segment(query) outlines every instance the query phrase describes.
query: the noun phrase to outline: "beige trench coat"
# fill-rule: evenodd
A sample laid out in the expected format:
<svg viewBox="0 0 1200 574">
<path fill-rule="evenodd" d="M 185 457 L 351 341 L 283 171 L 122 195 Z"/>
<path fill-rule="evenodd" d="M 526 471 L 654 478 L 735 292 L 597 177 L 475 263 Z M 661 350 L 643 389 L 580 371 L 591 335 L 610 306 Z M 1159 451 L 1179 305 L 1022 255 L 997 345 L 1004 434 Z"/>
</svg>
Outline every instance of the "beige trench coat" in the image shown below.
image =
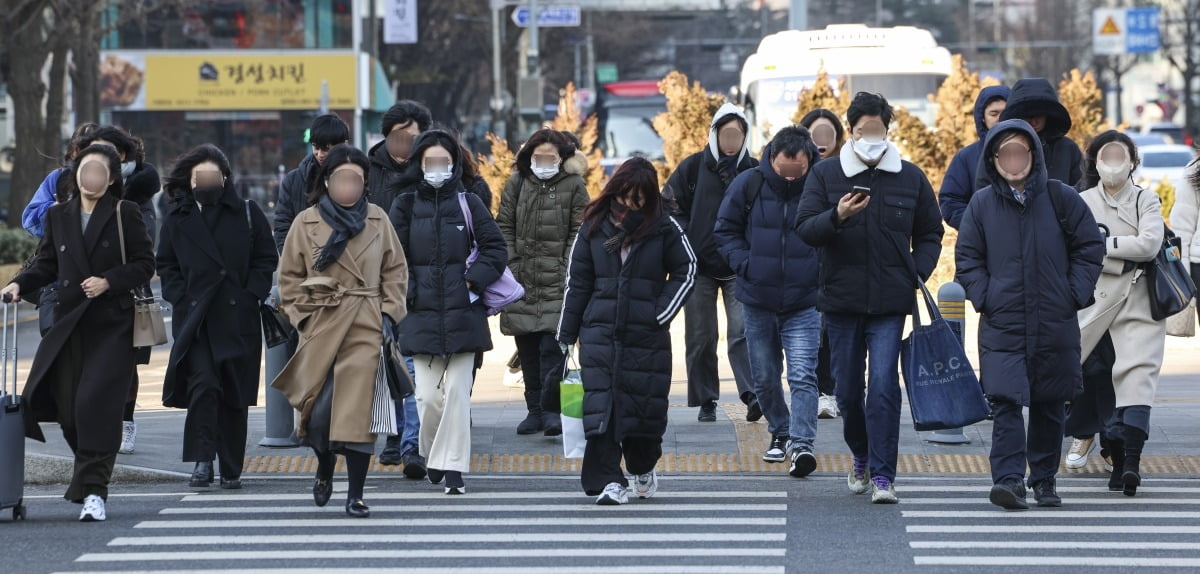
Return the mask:
<svg viewBox="0 0 1200 574">
<path fill-rule="evenodd" d="M 300 213 L 290 229 L 280 258 L 279 287 L 282 304 L 289 318 L 299 331 L 298 350 L 271 385 L 287 396 L 292 406 L 301 412 L 299 432 L 304 437 L 313 405 L 332 367 L 335 382 L 329 440 L 355 443 L 374 442 L 376 436 L 369 432 L 376 374 L 382 340 L 382 316 L 387 313 L 397 324 L 405 318 L 408 271 L 403 249 L 384 211 L 376 205 L 368 205 L 366 228 L 350 241 L 344 253 L 336 262 L 321 272 L 312 268 L 315 255 L 333 232 L 313 207 Z"/>
<path fill-rule="evenodd" d="M 1141 269 L 1122 274 L 1126 260 L 1138 263 L 1149 261 L 1155 257 L 1163 242 L 1164 226 L 1159 199 L 1153 191 L 1142 191 L 1138 200 L 1138 189 L 1128 182 L 1125 188 L 1112 197 L 1099 186 L 1081 193 L 1098 224 L 1106 225 L 1109 231 L 1103 270 L 1095 289 L 1095 304 L 1079 312 L 1082 346 L 1082 358 L 1086 359 L 1106 331 L 1110 332 L 1116 352 L 1113 379 L 1117 408 L 1137 405 L 1152 405 L 1163 358 L 1166 332 L 1165 321 L 1155 321 L 1150 316 L 1149 293 Z"/>
</svg>

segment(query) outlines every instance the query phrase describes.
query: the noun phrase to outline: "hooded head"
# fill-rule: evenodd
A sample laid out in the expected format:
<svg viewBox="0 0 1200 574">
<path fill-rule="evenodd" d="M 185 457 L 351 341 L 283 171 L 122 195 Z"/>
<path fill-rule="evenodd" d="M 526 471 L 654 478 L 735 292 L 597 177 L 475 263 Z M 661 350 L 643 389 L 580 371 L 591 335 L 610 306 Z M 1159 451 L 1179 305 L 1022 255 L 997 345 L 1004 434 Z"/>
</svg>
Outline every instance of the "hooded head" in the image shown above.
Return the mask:
<svg viewBox="0 0 1200 574">
<path fill-rule="evenodd" d="M 993 102 L 1000 101 L 1006 101 L 1010 98 L 1011 90 L 1006 86 L 1001 85 L 999 86 L 991 86 L 983 88 L 980 92 L 975 103 L 974 110 L 974 118 L 979 139 L 983 140 L 989 131 L 986 122 L 986 113 L 987 109 Z"/>
<path fill-rule="evenodd" d="M 1035 126 L 1040 121 L 1045 123 L 1037 132 L 1042 140 L 1048 142 L 1061 138 L 1069 132 L 1072 126 L 1072 120 L 1068 111 L 1060 102 L 1053 86 L 1045 78 L 1028 78 L 1017 81 L 1013 87 L 1001 120 L 1021 119 Z"/>
<path fill-rule="evenodd" d="M 431 189 L 437 191 L 457 190 L 461 186 L 464 164 L 461 145 L 455 136 L 449 132 L 437 128 L 423 133 L 414 141 L 408 168 L 418 174 L 417 181 L 423 180 L 422 189 Z M 434 174 L 448 174 L 440 177 Z"/>
<path fill-rule="evenodd" d="M 748 123 L 744 114 L 737 106 L 726 102 L 717 111 L 710 126 L 709 145 L 709 150 L 715 160 L 720 160 L 724 157 L 736 157 L 736 163 L 740 163 L 748 152 Z"/>
<path fill-rule="evenodd" d="M 1024 171 L 1019 151 L 1023 147 L 1028 146 L 1027 164 L 1030 169 L 1024 179 L 1024 190 L 1027 195 L 1046 189 L 1047 171 L 1044 160 L 1042 143 L 1038 135 L 1028 123 L 1022 120 L 1006 120 L 996 125 L 988 132 L 984 145 L 983 165 L 992 188 L 1001 193 L 1007 192 L 1013 185 L 1001 172 L 997 162 L 1003 162 L 1006 171 L 1015 172 Z M 1013 139 L 1011 135 L 1024 136 Z"/>
</svg>

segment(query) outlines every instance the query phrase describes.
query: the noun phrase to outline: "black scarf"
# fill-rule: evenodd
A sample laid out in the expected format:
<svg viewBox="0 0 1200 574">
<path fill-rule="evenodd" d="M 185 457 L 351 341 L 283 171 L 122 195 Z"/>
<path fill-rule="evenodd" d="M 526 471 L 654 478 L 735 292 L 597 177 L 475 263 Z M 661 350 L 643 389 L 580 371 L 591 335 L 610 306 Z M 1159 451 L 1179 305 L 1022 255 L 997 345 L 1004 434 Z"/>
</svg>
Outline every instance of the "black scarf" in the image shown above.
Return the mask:
<svg viewBox="0 0 1200 574">
<path fill-rule="evenodd" d="M 609 219 L 616 229 L 616 233 L 604 243 L 605 248 L 608 253 L 617 253 L 625 246 L 632 243 L 631 234 L 641 227 L 645 219 L 644 213 L 637 211 L 632 211 L 618 202 L 612 201 Z"/>
<path fill-rule="evenodd" d="M 365 227 L 365 222 L 368 208 L 365 196 L 358 201 L 354 206 L 347 208 L 338 205 L 326 194 L 321 197 L 318 203 L 318 211 L 323 220 L 332 228 L 333 232 L 326 243 L 320 250 L 314 262 L 314 268 L 320 272 L 338 260 L 343 253 L 350 240 L 360 233 Z"/>
</svg>

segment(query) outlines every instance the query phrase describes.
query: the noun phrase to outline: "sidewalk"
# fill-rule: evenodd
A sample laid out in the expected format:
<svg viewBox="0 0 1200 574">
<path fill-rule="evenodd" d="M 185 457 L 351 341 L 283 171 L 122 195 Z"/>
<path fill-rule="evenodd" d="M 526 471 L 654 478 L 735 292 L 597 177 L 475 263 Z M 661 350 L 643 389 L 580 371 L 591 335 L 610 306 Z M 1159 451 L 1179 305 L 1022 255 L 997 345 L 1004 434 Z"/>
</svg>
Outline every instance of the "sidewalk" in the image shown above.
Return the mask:
<svg viewBox="0 0 1200 574">
<path fill-rule="evenodd" d="M 750 424 L 745 421 L 745 408 L 737 399 L 731 373 L 721 357 L 724 394 L 716 423 L 696 422 L 697 409 L 687 407 L 682 328 L 675 329 L 674 377 L 668 426 L 663 445 L 664 456 L 658 468 L 662 472 L 737 473 L 786 473 L 786 465 L 764 463 L 760 458 L 769 441 L 765 420 Z M 519 436 L 514 430 L 525 414 L 522 389 L 504 387 L 501 381 L 514 348 L 511 338 L 501 336 L 496 328 L 492 337 L 497 349 L 486 354 L 473 394 L 472 473 L 578 473 L 579 461 L 563 459 L 560 440 L 539 435 Z M 1195 352 L 1200 340 L 1168 337 L 1167 351 L 1143 466 L 1148 473 L 1200 475 L 1200 354 Z M 150 364 L 140 368 L 137 453 L 118 457 L 118 464 L 182 476 L 190 473 L 193 464 L 179 462 L 184 411 L 161 408 L 162 378 L 168 353 L 166 347 L 159 347 Z M 971 443 L 963 445 L 940 445 L 925 441 L 927 434 L 914 431 L 906 401 L 902 408 L 898 471 L 904 474 L 986 474 L 992 424 L 986 421 L 965 429 Z M 315 470 L 315 460 L 306 448 L 272 449 L 257 446 L 264 434 L 265 400 L 260 398 L 258 407 L 251 409 L 245 473 L 247 477 L 258 475 L 308 475 Z M 841 419 L 819 421 L 817 442 L 818 473 L 845 474 L 852 464 L 842 438 Z M 45 424 L 46 444 L 26 440 L 27 454 L 69 457 L 70 452 L 55 424 Z M 1097 450 L 1084 470 L 1065 472 L 1103 473 Z M 400 467 L 374 466 L 373 473 L 399 473 Z M 967 348 L 974 352 L 973 327 L 969 332 Z M 21 361 L 22 381 L 29 359 Z M 21 355 L 32 355 L 32 344 Z M 1071 441 L 1064 440 L 1064 455 Z"/>
</svg>

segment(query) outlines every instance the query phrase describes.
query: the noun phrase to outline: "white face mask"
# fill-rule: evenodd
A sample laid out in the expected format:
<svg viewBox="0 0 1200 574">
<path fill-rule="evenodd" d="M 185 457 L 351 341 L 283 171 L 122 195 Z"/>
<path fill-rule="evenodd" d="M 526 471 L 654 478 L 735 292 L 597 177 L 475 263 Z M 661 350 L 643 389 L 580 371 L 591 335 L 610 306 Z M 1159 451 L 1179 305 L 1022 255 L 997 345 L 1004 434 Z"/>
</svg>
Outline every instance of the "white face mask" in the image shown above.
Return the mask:
<svg viewBox="0 0 1200 574">
<path fill-rule="evenodd" d="M 1096 168 L 1102 183 L 1107 186 L 1114 187 L 1123 184 L 1129 177 L 1132 170 L 1132 166 L 1128 161 L 1114 166 L 1102 161 L 1097 163 Z"/>
<path fill-rule="evenodd" d="M 888 145 L 885 139 L 881 138 L 868 138 L 864 137 L 853 141 L 852 146 L 855 153 L 863 162 L 872 165 L 878 163 L 884 154 L 888 149 Z"/>
<path fill-rule="evenodd" d="M 424 173 L 424 180 L 435 189 L 440 189 L 452 176 L 452 166 L 448 166 L 444 171 L 428 171 Z"/>
<path fill-rule="evenodd" d="M 136 168 L 136 162 L 132 161 L 121 162 L 121 172 L 123 178 L 127 178 L 132 175 Z"/>
<path fill-rule="evenodd" d="M 552 178 L 559 173 L 559 166 L 557 165 L 547 167 L 543 167 L 531 166 L 532 173 L 539 179 L 544 181 Z"/>
</svg>

